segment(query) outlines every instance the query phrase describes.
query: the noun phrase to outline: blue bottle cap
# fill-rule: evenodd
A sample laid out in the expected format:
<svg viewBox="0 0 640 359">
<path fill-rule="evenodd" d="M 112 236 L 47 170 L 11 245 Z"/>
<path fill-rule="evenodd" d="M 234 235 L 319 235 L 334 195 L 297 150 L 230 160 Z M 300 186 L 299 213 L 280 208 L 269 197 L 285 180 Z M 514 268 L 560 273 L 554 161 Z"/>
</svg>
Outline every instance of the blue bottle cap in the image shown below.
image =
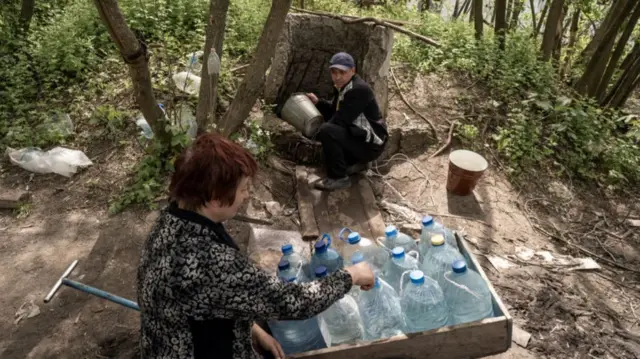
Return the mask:
<svg viewBox="0 0 640 359">
<path fill-rule="evenodd" d="M 317 278 L 321 278 L 326 276 L 328 275 L 327 268 L 324 266 L 318 266 L 315 270 L 315 274 Z"/>
<path fill-rule="evenodd" d="M 348 243 L 351 244 L 356 244 L 360 242 L 361 238 L 358 232 L 353 232 L 348 235 Z"/>
<path fill-rule="evenodd" d="M 411 271 L 409 276 L 412 283 L 417 284 L 424 283 L 424 281 L 425 281 L 423 272 L 419 270 L 413 270 L 415 271 Z"/>
<path fill-rule="evenodd" d="M 321 241 L 317 241 L 314 245 L 315 250 L 317 253 L 321 253 L 326 252 L 326 251 L 328 247 L 324 240 L 319 240 Z"/>
<path fill-rule="evenodd" d="M 289 269 L 290 265 L 290 262 L 288 260 L 284 259 L 283 259 L 279 262 L 278 267 L 278 269 L 281 270 L 285 270 Z"/>
<path fill-rule="evenodd" d="M 422 225 L 426 227 L 432 225 L 434 222 L 433 217 L 428 215 L 427 215 L 422 218 Z"/>
<path fill-rule="evenodd" d="M 351 257 L 351 263 L 354 265 L 364 261 L 364 257 L 362 253 L 360 252 L 355 252 Z"/>
<path fill-rule="evenodd" d="M 392 251 L 392 256 L 395 258 L 400 258 L 404 257 L 405 253 L 405 251 L 403 247 L 394 247 Z"/>
<path fill-rule="evenodd" d="M 293 251 L 293 246 L 290 244 L 283 244 L 281 248 L 283 254 L 291 254 Z"/>
<path fill-rule="evenodd" d="M 393 225 L 390 225 L 386 227 L 385 231 L 385 235 L 388 237 L 392 237 L 397 235 L 398 233 L 398 232 L 397 228 Z"/>
<path fill-rule="evenodd" d="M 464 273 L 467 269 L 466 262 L 463 260 L 455 260 L 452 264 L 452 266 L 453 272 L 458 273 Z"/>
</svg>

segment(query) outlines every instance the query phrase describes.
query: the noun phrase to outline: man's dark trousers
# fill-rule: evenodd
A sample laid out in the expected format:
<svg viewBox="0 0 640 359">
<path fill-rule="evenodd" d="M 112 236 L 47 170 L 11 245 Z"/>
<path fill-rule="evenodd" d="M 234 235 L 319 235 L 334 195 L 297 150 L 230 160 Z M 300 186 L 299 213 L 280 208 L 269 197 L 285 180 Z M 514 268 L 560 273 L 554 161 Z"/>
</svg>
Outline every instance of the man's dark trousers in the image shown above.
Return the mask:
<svg viewBox="0 0 640 359">
<path fill-rule="evenodd" d="M 363 140 L 352 136 L 347 128 L 333 123 L 324 123 L 320 128 L 315 138 L 322 143 L 323 151 L 328 177 L 334 179 L 344 178 L 347 174 L 347 167 L 361 163 L 367 163 L 376 159 L 380 156 L 384 149 L 384 145 L 377 145 L 363 142 Z"/>
</svg>

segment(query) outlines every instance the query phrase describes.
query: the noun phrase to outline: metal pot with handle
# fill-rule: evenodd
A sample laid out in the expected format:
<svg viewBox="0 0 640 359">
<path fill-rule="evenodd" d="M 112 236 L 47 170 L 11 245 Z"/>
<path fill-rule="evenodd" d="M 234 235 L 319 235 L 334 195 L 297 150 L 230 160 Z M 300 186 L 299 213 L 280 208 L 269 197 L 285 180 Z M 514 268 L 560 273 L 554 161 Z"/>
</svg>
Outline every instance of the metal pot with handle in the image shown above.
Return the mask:
<svg viewBox="0 0 640 359">
<path fill-rule="evenodd" d="M 285 103 L 281 111 L 281 118 L 285 121 L 293 126 L 302 133 L 305 137 L 310 138 L 314 137 L 323 121 L 323 117 L 305 93 L 294 93 Z"/>
</svg>

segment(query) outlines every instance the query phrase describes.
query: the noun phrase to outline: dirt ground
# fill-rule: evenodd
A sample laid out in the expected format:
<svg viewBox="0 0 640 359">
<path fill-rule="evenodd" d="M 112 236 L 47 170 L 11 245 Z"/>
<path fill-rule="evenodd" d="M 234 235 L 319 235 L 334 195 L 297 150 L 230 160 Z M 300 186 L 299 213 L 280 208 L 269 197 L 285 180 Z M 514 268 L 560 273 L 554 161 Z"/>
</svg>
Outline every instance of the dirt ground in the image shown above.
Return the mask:
<svg viewBox="0 0 640 359">
<path fill-rule="evenodd" d="M 390 170 L 369 172 L 377 198 L 412 208 L 420 214 L 432 214 L 449 226 L 465 234 L 497 291 L 507 306 L 515 324 L 532 335 L 526 350 L 516 345 L 500 358 L 640 358 L 640 331 L 636 309 L 640 297 L 638 272 L 613 266 L 575 247 L 576 245 L 600 257 L 630 268 L 640 268 L 640 229 L 629 224 L 629 220 L 640 215 L 638 192 L 622 198 L 610 197 L 594 189 L 575 188 L 570 181 L 547 181 L 543 175 L 525 188 L 515 187 L 501 174 L 500 165 L 489 153 L 483 153 L 491 162 L 491 169 L 483 176 L 472 197 L 449 196 L 445 190 L 448 150 L 441 156 L 429 159 L 434 147 L 419 156 L 392 158 Z M 0 182 L 4 187 L 30 189 L 33 203 L 19 216 L 14 212 L 0 212 L 0 333 L 0 358 L 133 358 L 137 356 L 138 314 L 134 311 L 65 287 L 46 305 L 42 299 L 71 262 L 76 259 L 80 261 L 71 278 L 135 301 L 135 278 L 140 248 L 157 215 L 157 211 L 131 210 L 110 217 L 106 212 L 108 199 L 126 184 L 127 174 L 141 154 L 137 147 L 115 148 L 108 144 L 88 144 L 83 149 L 94 162 L 93 166 L 69 179 L 55 175 L 32 175 L 5 162 L 0 165 Z M 293 179 L 265 167 L 254 184 L 253 197 L 244 210 L 251 216 L 271 219 L 278 229 L 297 229 Z M 432 119 L 443 142 L 451 120 L 465 113 L 456 103 L 469 87 L 450 78 L 429 77 L 417 79 L 407 86 L 407 98 Z M 544 262 L 536 255 L 525 260 L 515 255 L 528 248 L 534 251 L 548 251 L 554 256 L 593 257 L 603 268 L 595 271 L 570 271 L 568 267 Z M 422 121 L 396 96 L 391 97 L 389 121 Z M 241 245 L 246 245 L 248 224 L 231 220 L 228 227 Z M 39 314 L 16 321 L 16 311 L 32 302 L 39 310 Z M 383 211 L 387 223 L 416 223 L 398 214 Z M 283 210 L 271 216 L 263 205 L 271 201 L 279 202 Z M 495 263 L 495 256 L 509 261 L 509 269 Z M 543 235 L 537 227 L 574 245 Z"/>
</svg>

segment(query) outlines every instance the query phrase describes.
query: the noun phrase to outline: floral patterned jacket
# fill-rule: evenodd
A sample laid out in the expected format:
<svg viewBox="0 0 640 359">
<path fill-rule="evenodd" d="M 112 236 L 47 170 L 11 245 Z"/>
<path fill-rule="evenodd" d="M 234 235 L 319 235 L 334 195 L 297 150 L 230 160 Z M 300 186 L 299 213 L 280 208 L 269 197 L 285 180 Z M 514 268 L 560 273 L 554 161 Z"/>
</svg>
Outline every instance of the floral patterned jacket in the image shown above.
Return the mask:
<svg viewBox="0 0 640 359">
<path fill-rule="evenodd" d="M 286 319 L 304 319 L 316 315 L 344 296 L 351 289 L 352 281 L 350 275 L 342 270 L 320 280 L 304 284 L 284 283 L 253 265 L 239 250 L 222 225 L 190 211 L 183 210 L 173 203 L 161 212 L 143 248 L 138 273 L 138 301 L 141 312 L 141 357 L 147 359 L 231 358 L 235 359 L 260 358 L 252 346 L 251 327 L 255 320 Z"/>
</svg>

